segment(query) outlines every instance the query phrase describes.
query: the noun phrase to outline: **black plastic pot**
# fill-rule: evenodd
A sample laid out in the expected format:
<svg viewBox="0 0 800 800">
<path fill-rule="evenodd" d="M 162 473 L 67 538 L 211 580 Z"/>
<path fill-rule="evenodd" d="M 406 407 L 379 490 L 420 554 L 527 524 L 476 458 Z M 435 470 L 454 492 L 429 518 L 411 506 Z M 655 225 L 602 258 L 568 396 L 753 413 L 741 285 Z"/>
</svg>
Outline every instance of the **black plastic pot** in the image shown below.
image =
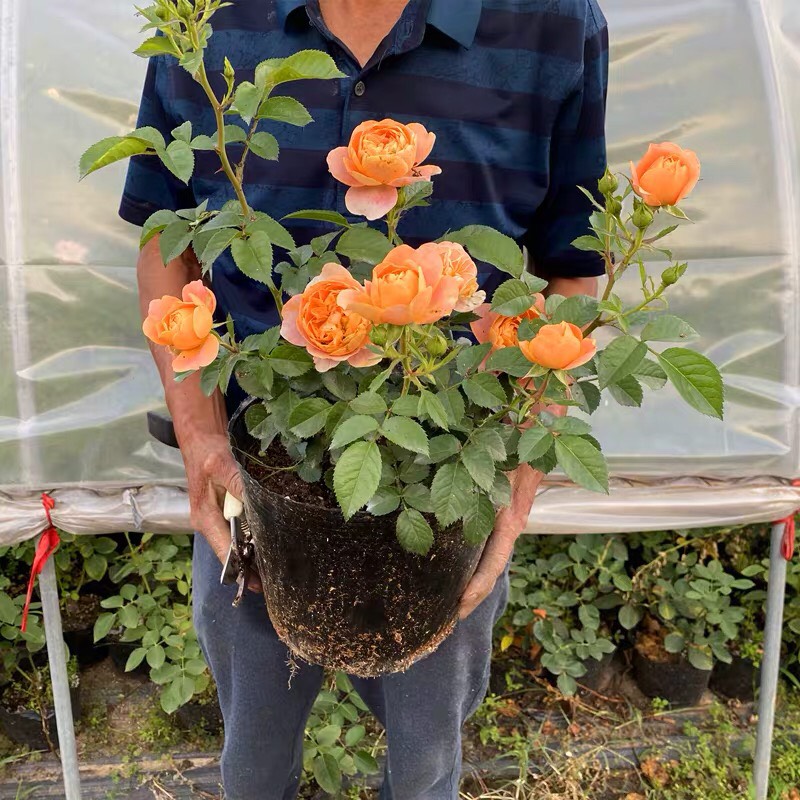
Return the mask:
<svg viewBox="0 0 800 800">
<path fill-rule="evenodd" d="M 734 656 L 732 663 L 717 662 L 712 672 L 710 683 L 711 689 L 728 697 L 747 702 L 753 701 L 755 697 L 755 690 L 760 678 L 760 670 L 748 659 Z"/>
<path fill-rule="evenodd" d="M 247 432 L 243 414 L 252 400 L 244 402 L 230 420 L 229 434 L 242 471 L 245 489 L 244 503 L 270 618 L 280 638 L 303 660 L 368 678 L 405 669 L 436 648 L 455 627 L 460 596 L 478 563 L 483 546 L 467 546 L 459 525 L 443 530 L 434 527 L 435 543 L 425 558 L 402 550 L 395 535 L 395 515 L 373 517 L 361 512 L 346 522 L 339 510 L 298 502 L 263 487 L 249 473 L 241 451 L 257 452 L 257 444 Z"/>
<path fill-rule="evenodd" d="M 97 663 L 105 658 L 108 654 L 108 644 L 104 640 L 95 644 L 93 633 L 94 624 L 98 615 L 102 610 L 100 603 L 101 599 L 104 595 L 98 593 L 101 589 L 101 582 L 94 582 L 85 586 L 77 602 L 70 599 L 66 600 L 62 609 L 63 631 L 63 637 L 69 649 L 70 655 L 76 657 L 79 666 L 84 667 Z"/>
<path fill-rule="evenodd" d="M 99 662 L 108 656 L 109 650 L 108 642 L 102 641 L 95 644 L 93 636 L 93 628 L 85 628 L 80 630 L 64 631 L 63 637 L 68 647 L 71 656 L 75 656 L 80 667 L 87 667 Z"/>
<path fill-rule="evenodd" d="M 668 661 L 657 661 L 649 659 L 636 648 L 633 649 L 633 664 L 635 680 L 642 692 L 649 697 L 661 697 L 674 706 L 681 707 L 697 705 L 708 687 L 711 674 L 711 670 L 700 670 L 694 667 L 684 658 Z"/>
<path fill-rule="evenodd" d="M 220 733 L 223 728 L 223 716 L 217 699 L 215 695 L 213 698 L 202 703 L 191 701 L 179 707 L 175 712 L 174 717 L 179 727 L 188 730 L 200 728 L 206 732 L 213 735 Z"/>
<path fill-rule="evenodd" d="M 30 709 L 8 708 L 4 705 L 0 695 L 0 731 L 10 740 L 19 745 L 27 747 L 33 750 L 44 750 L 49 748 L 47 738 L 44 733 L 42 718 L 38 712 Z M 45 716 L 45 723 L 50 740 L 54 747 L 59 743 L 54 708 L 47 708 Z M 73 718 L 78 719 L 82 711 L 81 706 L 80 687 L 70 688 Z"/>
<path fill-rule="evenodd" d="M 616 651 L 607 654 L 599 661 L 593 658 L 588 659 L 584 664 L 587 670 L 585 674 L 581 677 L 576 679 L 581 689 L 591 692 L 601 693 L 609 686 L 613 678 L 613 669 L 612 667 Z"/>
<path fill-rule="evenodd" d="M 136 675 L 142 677 L 149 677 L 149 667 L 145 660 L 131 671 L 126 672 L 125 667 L 131 652 L 138 646 L 138 643 L 133 643 L 121 642 L 112 634 L 107 637 L 108 654 L 114 666 L 121 674 L 128 675 Z"/>
</svg>

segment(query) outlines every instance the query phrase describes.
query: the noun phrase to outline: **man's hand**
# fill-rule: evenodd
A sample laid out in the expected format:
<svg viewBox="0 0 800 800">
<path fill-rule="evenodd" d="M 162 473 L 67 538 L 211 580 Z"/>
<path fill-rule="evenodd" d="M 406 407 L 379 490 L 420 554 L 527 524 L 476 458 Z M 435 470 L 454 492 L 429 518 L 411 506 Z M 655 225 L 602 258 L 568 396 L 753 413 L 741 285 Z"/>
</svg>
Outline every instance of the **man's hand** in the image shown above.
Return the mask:
<svg viewBox="0 0 800 800">
<path fill-rule="evenodd" d="M 496 518 L 495 528 L 489 538 L 477 569 L 462 597 L 459 611 L 461 619 L 466 618 L 492 591 L 497 580 L 502 574 L 513 551 L 515 542 L 524 529 L 539 485 L 543 477 L 542 473 L 534 470 L 527 464 L 523 464 L 510 475 L 512 490 L 512 501 L 510 506 L 500 510 Z"/>
</svg>

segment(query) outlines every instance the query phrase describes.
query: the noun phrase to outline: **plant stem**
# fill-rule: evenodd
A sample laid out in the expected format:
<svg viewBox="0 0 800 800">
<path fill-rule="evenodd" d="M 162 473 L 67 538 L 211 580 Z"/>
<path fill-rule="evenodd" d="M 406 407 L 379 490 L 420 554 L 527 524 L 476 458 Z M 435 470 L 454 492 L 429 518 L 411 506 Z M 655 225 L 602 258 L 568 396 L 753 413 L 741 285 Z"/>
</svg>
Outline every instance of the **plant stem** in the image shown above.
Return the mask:
<svg viewBox="0 0 800 800">
<path fill-rule="evenodd" d="M 397 227 L 401 214 L 398 212 L 396 206 L 387 213 L 386 221 L 387 227 L 387 237 L 392 245 L 397 245 L 399 241 L 397 237 Z"/>
<path fill-rule="evenodd" d="M 663 284 L 661 284 L 658 290 L 651 295 L 647 297 L 640 303 L 636 306 L 624 312 L 621 316 L 626 317 L 631 315 L 643 309 L 651 302 L 661 296 L 667 287 Z"/>
</svg>

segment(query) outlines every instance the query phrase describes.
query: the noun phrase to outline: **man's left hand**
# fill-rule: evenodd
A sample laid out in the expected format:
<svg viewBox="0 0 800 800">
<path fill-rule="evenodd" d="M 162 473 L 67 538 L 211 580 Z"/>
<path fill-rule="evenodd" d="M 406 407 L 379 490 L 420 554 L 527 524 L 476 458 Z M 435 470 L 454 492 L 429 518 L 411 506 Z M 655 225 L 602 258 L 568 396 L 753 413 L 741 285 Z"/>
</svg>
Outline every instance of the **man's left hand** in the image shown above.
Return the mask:
<svg viewBox="0 0 800 800">
<path fill-rule="evenodd" d="M 494 529 L 489 538 L 477 569 L 462 595 L 459 612 L 461 620 L 466 618 L 492 591 L 498 578 L 502 575 L 513 550 L 515 542 L 524 529 L 539 485 L 543 477 L 543 473 L 533 470 L 528 464 L 523 464 L 510 475 L 512 490 L 512 501 L 509 507 L 501 509 L 497 515 Z"/>
</svg>

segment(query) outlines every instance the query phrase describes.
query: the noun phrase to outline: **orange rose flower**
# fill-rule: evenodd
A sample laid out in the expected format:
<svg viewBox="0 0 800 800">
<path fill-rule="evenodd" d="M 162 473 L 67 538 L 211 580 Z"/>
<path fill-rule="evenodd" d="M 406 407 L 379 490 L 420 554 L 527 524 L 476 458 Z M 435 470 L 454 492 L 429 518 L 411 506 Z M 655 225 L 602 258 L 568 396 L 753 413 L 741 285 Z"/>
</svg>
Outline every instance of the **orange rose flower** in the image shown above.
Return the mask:
<svg viewBox="0 0 800 800">
<path fill-rule="evenodd" d="M 418 123 L 403 124 L 390 119 L 379 121 L 370 120 L 362 123 L 354 129 L 348 146 L 336 148 L 329 153 L 327 159 L 329 170 L 333 177 L 350 187 L 345 195 L 345 205 L 350 212 L 373 220 L 382 217 L 397 204 L 398 187 L 426 180 L 442 171 L 434 165 L 419 166 L 430 153 L 435 141 L 435 136 Z"/>
<path fill-rule="evenodd" d="M 470 326 L 474 335 L 479 343 L 491 342 L 493 350 L 505 347 L 511 347 L 519 344 L 518 335 L 518 328 L 523 319 L 537 319 L 544 311 L 545 297 L 541 294 L 536 292 L 534 305 L 522 314 L 511 317 L 505 316 L 492 311 L 489 304 L 484 304 L 473 310 L 480 316 L 480 320 L 473 321 Z"/>
<path fill-rule="evenodd" d="M 460 243 L 445 242 L 436 243 L 443 263 L 443 275 L 455 278 L 459 284 L 459 295 L 454 310 L 460 312 L 472 311 L 485 301 L 486 291 L 479 291 L 477 280 L 477 267 Z"/>
<path fill-rule="evenodd" d="M 364 289 L 343 266 L 332 263 L 325 264 L 320 275 L 309 282 L 302 294 L 293 296 L 283 307 L 282 315 L 281 334 L 286 341 L 305 348 L 313 358 L 317 371 L 325 372 L 344 360 L 356 367 L 370 366 L 380 361 L 381 356 L 368 349 L 371 323 L 358 313 L 345 311 L 338 303 L 339 296 L 344 290 L 357 291 Z"/>
<path fill-rule="evenodd" d="M 437 244 L 427 243 L 416 249 L 406 245 L 400 245 L 388 253 L 384 260 L 373 269 L 372 281 L 366 281 L 365 286 L 346 290 L 339 295 L 339 304 L 345 309 L 359 314 L 377 324 L 388 323 L 397 325 L 433 323 L 451 313 L 459 299 L 460 282 L 456 277 L 445 275 L 443 262 Z"/>
<path fill-rule="evenodd" d="M 584 338 L 581 329 L 572 323 L 560 322 L 562 323 L 543 325 L 532 340 L 519 342 L 519 346 L 525 356 L 534 363 L 549 369 L 560 370 L 567 370 L 575 368 L 589 361 L 597 351 L 595 339 Z"/>
<path fill-rule="evenodd" d="M 671 142 L 666 142 L 661 144 L 651 144 L 645 155 L 636 166 L 631 162 L 632 185 L 636 194 L 640 196 L 647 205 L 654 207 L 677 204 L 689 195 L 699 180 L 701 168 L 700 162 L 696 154 L 690 150 L 686 150 Z"/>
<path fill-rule="evenodd" d="M 199 279 L 184 286 L 181 298 L 167 295 L 150 302 L 147 316 L 142 327 L 145 336 L 153 342 L 166 347 L 176 356 L 172 363 L 173 370 L 177 372 L 193 371 L 208 365 L 216 358 L 219 350 L 219 340 L 213 332 L 213 315 L 216 305 L 216 297 Z"/>
</svg>

